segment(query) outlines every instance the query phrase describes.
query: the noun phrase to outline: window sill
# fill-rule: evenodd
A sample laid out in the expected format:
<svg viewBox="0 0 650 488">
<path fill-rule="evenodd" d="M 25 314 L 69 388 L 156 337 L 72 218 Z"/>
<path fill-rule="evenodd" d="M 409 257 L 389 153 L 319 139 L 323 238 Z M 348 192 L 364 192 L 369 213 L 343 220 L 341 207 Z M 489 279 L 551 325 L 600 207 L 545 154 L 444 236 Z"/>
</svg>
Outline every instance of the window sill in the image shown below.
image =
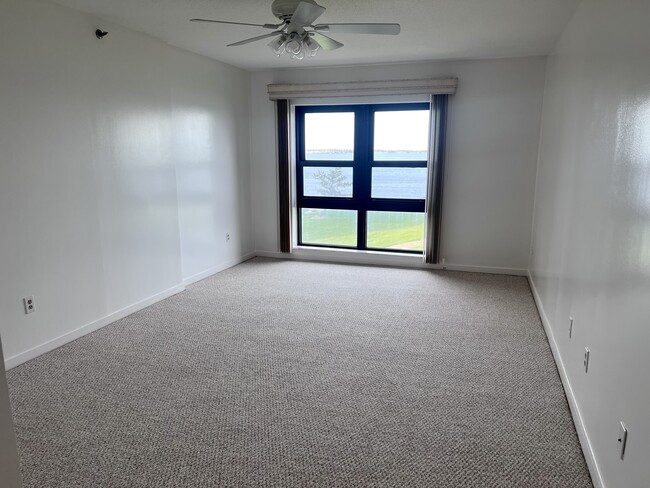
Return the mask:
<svg viewBox="0 0 650 488">
<path fill-rule="evenodd" d="M 347 264 L 369 265 L 434 270 L 445 270 L 521 276 L 528 276 L 528 270 L 524 268 L 507 268 L 481 265 L 444 263 L 438 264 L 424 264 L 422 255 L 405 255 L 391 252 L 373 251 L 366 251 L 330 248 L 316 248 L 300 246 L 294 246 L 292 253 L 281 253 L 277 251 L 255 251 L 255 256 L 288 260 L 293 259 L 307 261 Z"/>
<path fill-rule="evenodd" d="M 395 252 L 346 249 L 320 247 L 318 248 L 303 246 L 294 246 L 292 254 L 297 258 L 303 258 L 333 262 L 364 264 L 389 265 L 397 266 L 420 267 L 423 263 L 423 254 L 407 254 Z"/>
</svg>

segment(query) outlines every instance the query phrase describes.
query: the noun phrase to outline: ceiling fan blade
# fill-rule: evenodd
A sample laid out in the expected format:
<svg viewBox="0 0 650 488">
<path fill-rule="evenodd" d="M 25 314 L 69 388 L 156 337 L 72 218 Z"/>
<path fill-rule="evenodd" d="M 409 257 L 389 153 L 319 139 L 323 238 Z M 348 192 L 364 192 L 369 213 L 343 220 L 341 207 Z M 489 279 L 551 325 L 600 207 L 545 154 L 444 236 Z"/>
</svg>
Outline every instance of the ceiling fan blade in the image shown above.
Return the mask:
<svg viewBox="0 0 650 488">
<path fill-rule="evenodd" d="M 276 29 L 283 24 L 273 25 L 275 24 L 257 24 L 237 22 L 226 21 L 222 21 L 209 19 L 194 18 L 189 20 L 192 22 L 203 23 L 215 23 L 224 24 L 243 25 L 260 27 L 270 29 Z"/>
<path fill-rule="evenodd" d="M 326 9 L 318 5 L 302 1 L 298 5 L 291 17 L 291 24 L 301 26 L 301 27 L 310 26 L 317 18 L 321 16 Z"/>
<path fill-rule="evenodd" d="M 329 51 L 334 50 L 340 48 L 345 45 L 329 37 L 317 32 L 309 32 L 309 36 L 313 38 L 321 47 L 324 50 Z"/>
<path fill-rule="evenodd" d="M 332 24 L 320 24 L 313 27 L 317 32 L 338 33 L 378 34 L 381 35 L 395 35 L 399 34 L 401 29 L 400 24 L 392 23 L 336 23 Z"/>
<path fill-rule="evenodd" d="M 276 31 L 271 33 L 247 39 L 233 43 L 227 45 L 227 47 L 239 46 L 253 42 L 282 34 L 282 31 Z"/>
</svg>

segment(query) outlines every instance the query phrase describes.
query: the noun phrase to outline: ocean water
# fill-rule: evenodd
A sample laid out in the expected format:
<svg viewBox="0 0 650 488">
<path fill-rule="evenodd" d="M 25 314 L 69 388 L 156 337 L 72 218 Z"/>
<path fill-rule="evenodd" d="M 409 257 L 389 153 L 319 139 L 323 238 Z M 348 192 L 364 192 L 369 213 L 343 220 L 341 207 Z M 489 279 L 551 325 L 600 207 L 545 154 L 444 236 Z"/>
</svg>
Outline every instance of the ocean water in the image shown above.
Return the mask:
<svg viewBox="0 0 650 488">
<path fill-rule="evenodd" d="M 374 151 L 374 161 L 427 161 L 427 151 Z M 353 161 L 353 153 L 350 151 L 340 150 L 342 151 L 333 150 L 329 151 L 308 151 L 305 158 L 310 161 Z"/>
<path fill-rule="evenodd" d="M 426 192 L 427 168 L 373 168 L 372 179 L 372 198 L 381 198 L 424 199 Z M 318 178 L 318 173 L 331 174 L 334 168 L 320 168 L 306 167 L 304 173 L 304 195 L 309 196 L 329 196 L 350 197 L 352 189 L 352 167 L 341 167 L 341 178 L 337 179 L 337 184 L 329 183 L 327 177 Z M 380 158 L 375 155 L 375 161 L 426 161 L 427 152 L 383 152 Z M 320 160 L 337 161 L 351 160 L 351 153 L 340 152 L 336 153 L 312 153 L 307 155 L 310 161 Z"/>
</svg>

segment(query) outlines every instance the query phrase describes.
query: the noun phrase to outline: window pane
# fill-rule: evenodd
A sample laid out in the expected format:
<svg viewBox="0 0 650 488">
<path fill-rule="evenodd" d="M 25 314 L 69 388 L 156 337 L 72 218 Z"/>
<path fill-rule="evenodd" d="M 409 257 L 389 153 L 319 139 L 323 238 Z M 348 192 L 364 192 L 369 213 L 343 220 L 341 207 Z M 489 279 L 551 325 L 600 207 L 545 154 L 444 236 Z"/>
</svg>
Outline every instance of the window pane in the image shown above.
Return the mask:
<svg viewBox="0 0 650 488">
<path fill-rule="evenodd" d="M 425 199 L 426 192 L 427 172 L 427 168 L 378 168 L 376 167 L 372 169 L 372 189 L 371 194 L 372 198 L 388 198 L 411 199 Z"/>
<path fill-rule="evenodd" d="M 354 156 L 354 112 L 342 112 L 338 113 L 305 113 L 305 160 L 338 160 L 352 161 Z"/>
<path fill-rule="evenodd" d="M 304 196 L 332 197 L 352 197 L 353 171 L 352 167 L 303 167 L 303 192 Z"/>
<path fill-rule="evenodd" d="M 307 244 L 318 244 L 356 247 L 357 243 L 357 212 L 352 210 L 315 209 L 303 208 L 301 210 L 302 243 Z"/>
<path fill-rule="evenodd" d="M 389 212 L 369 211 L 367 214 L 367 244 L 369 248 L 392 249 L 419 251 L 423 251 L 424 227 L 424 213 L 404 212 Z"/>
<path fill-rule="evenodd" d="M 379 111 L 374 114 L 374 161 L 426 161 L 428 152 L 429 126 L 429 110 L 412 110 L 408 111 Z"/>
</svg>

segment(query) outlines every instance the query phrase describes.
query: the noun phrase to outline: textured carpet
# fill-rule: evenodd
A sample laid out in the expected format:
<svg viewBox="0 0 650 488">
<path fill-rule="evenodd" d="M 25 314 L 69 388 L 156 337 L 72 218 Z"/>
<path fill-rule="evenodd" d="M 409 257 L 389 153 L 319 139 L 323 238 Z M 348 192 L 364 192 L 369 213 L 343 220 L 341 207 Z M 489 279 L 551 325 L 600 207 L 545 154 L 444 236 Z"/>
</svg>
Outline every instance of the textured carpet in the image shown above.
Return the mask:
<svg viewBox="0 0 650 488">
<path fill-rule="evenodd" d="M 198 283 L 183 292 L 8 372 L 25 487 L 566 487 L 592 487 L 560 381 L 526 280 L 520 277 L 293 262 L 257 258 Z"/>
</svg>

